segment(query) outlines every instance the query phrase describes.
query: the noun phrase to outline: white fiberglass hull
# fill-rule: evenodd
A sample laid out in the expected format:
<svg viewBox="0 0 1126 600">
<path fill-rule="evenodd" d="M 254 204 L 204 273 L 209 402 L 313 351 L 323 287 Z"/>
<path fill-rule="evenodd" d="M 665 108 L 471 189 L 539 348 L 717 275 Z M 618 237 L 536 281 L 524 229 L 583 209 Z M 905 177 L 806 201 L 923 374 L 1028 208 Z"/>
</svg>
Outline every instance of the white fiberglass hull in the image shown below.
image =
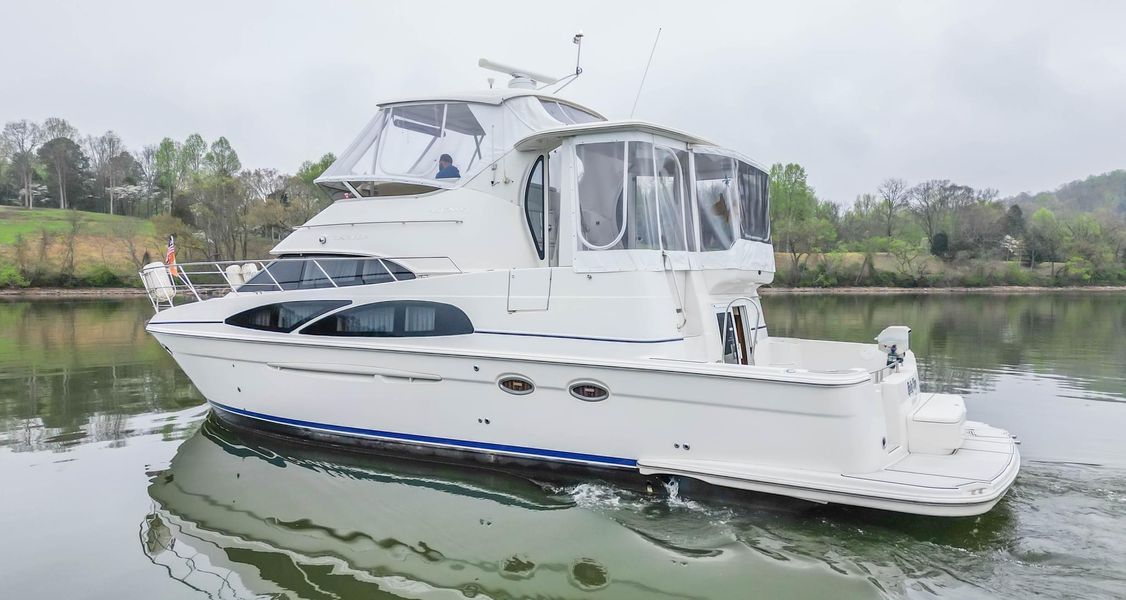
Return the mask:
<svg viewBox="0 0 1126 600">
<path fill-rule="evenodd" d="M 1019 455 L 1009 433 L 966 422 L 967 446 L 951 456 L 924 456 L 891 446 L 874 384 L 866 379 L 842 384 L 774 380 L 733 375 L 716 365 L 603 360 L 489 353 L 470 355 L 418 348 L 276 343 L 216 336 L 154 332 L 221 416 L 233 415 L 302 435 L 343 442 L 389 442 L 433 449 L 569 463 L 655 475 L 685 476 L 717 485 L 826 502 L 929 515 L 958 516 L 985 513 L 999 501 L 1019 471 Z M 578 381 L 593 381 L 611 390 L 608 400 L 587 403 L 572 396 L 568 388 Z M 498 379 L 516 373 L 535 382 L 535 393 L 515 396 L 499 389 Z"/>
</svg>

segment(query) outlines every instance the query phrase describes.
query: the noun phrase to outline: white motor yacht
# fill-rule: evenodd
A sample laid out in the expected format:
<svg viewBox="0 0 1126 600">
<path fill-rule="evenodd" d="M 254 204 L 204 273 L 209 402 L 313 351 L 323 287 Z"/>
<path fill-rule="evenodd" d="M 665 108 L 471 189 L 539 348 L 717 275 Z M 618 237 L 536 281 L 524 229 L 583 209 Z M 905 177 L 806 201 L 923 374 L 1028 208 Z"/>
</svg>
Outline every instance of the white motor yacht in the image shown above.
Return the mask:
<svg viewBox="0 0 1126 600">
<path fill-rule="evenodd" d="M 157 313 L 147 326 L 224 420 L 317 440 L 551 465 L 576 465 L 651 476 L 697 479 L 711 484 L 831 503 L 940 516 L 975 515 L 993 508 L 1013 483 L 1020 466 L 1017 444 L 1009 432 L 967 419 L 962 397 L 923 391 L 906 326 L 889 326 L 873 344 L 771 337 L 757 291 L 774 276 L 766 172 L 757 162 L 696 136 L 648 122 L 607 120 L 596 111 L 538 89 L 532 78 L 517 72 L 509 87 L 386 102 L 338 160 L 317 180 L 336 200 L 274 247 L 271 260 L 146 266 L 141 275 Z"/>
</svg>

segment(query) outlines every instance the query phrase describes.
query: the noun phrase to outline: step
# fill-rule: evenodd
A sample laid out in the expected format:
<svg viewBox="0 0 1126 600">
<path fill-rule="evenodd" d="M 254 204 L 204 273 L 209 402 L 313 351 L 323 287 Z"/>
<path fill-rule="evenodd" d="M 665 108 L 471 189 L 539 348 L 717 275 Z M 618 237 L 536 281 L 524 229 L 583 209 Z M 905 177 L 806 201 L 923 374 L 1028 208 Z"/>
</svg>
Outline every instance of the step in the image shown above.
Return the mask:
<svg viewBox="0 0 1126 600">
<path fill-rule="evenodd" d="M 956 395 L 935 393 L 923 398 L 908 420 L 908 448 L 911 453 L 942 455 L 950 455 L 962 446 L 964 438 L 964 427 L 966 416 L 966 411 L 963 399 Z"/>
</svg>

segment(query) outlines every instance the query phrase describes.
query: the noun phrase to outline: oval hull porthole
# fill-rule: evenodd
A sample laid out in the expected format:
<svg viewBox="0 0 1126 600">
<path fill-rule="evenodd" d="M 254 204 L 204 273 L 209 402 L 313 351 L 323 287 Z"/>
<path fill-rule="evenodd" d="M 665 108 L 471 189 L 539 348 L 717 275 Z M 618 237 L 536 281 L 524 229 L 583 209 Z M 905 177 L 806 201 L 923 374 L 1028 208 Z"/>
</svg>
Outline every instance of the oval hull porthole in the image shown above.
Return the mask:
<svg viewBox="0 0 1126 600">
<path fill-rule="evenodd" d="M 592 382 L 585 381 L 572 384 L 569 389 L 572 396 L 578 399 L 589 402 L 597 402 L 605 400 L 609 397 L 609 390 L 600 384 Z"/>
<path fill-rule="evenodd" d="M 498 386 L 503 390 L 509 393 L 517 395 L 524 395 L 532 393 L 535 388 L 534 383 L 525 377 L 510 375 L 501 378 L 498 382 Z"/>
</svg>

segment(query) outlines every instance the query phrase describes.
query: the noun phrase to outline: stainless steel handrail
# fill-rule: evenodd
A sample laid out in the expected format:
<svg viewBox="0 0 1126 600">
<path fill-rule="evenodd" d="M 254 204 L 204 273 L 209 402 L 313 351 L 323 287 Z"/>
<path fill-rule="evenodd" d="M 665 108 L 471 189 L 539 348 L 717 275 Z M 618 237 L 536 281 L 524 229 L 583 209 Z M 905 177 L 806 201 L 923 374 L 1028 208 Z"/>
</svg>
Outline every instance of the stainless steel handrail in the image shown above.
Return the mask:
<svg viewBox="0 0 1126 600">
<path fill-rule="evenodd" d="M 745 300 L 751 306 L 755 308 L 756 314 L 756 320 L 751 347 L 748 353 L 748 364 L 753 366 L 754 362 L 753 352 L 755 347 L 757 347 L 757 339 L 758 333 L 761 323 L 761 310 L 752 297 L 741 296 L 733 299 L 728 303 L 724 311 L 723 334 L 723 338 L 721 344 L 721 352 L 726 351 L 726 343 L 728 335 L 728 319 L 732 308 L 735 303 L 741 300 Z"/>
<path fill-rule="evenodd" d="M 342 287 L 343 280 L 352 280 L 355 274 L 331 276 L 325 265 L 340 261 L 373 261 L 394 281 L 402 280 L 386 262 L 404 263 L 409 266 L 413 261 L 417 267 L 420 261 L 444 261 L 440 268 L 412 268 L 414 272 L 425 275 L 446 274 L 457 274 L 463 272 L 449 256 L 408 256 L 388 257 L 366 256 L 337 256 L 327 257 L 308 256 L 292 258 L 274 258 L 262 260 L 222 261 L 201 261 L 154 266 L 143 269 L 139 272 L 155 312 L 174 306 L 177 295 L 186 294 L 191 300 L 200 301 L 212 295 L 223 293 L 256 293 L 286 290 L 286 284 L 280 282 L 273 271 L 278 263 L 293 262 L 312 263 L 332 288 Z M 254 270 L 245 281 L 239 281 L 246 265 L 254 265 Z M 240 275 L 237 280 L 227 270 L 232 264 L 240 268 Z M 269 281 L 250 282 L 264 271 Z"/>
<path fill-rule="evenodd" d="M 893 374 L 900 371 L 900 365 L 898 362 L 893 364 L 885 366 L 870 372 L 873 382 L 877 384 L 881 383 L 889 374 Z"/>
</svg>

